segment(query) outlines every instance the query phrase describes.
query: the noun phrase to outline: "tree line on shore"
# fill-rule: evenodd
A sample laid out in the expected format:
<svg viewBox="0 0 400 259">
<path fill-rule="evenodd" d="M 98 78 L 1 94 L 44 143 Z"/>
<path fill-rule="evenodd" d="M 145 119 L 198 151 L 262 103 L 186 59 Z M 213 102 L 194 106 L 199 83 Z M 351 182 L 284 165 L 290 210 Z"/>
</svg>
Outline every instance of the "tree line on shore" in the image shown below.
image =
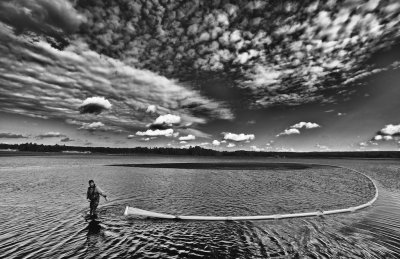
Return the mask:
<svg viewBox="0 0 400 259">
<path fill-rule="evenodd" d="M 219 151 L 195 146 L 183 149 L 184 148 L 152 147 L 141 147 L 123 148 L 101 147 L 72 146 L 62 145 L 46 145 L 34 143 L 12 144 L 0 144 L 0 150 L 15 150 L 23 152 L 74 152 L 87 153 L 110 154 L 144 154 L 167 155 L 209 156 L 238 156 L 261 157 L 290 158 L 298 157 L 299 158 L 305 157 L 314 158 L 339 158 L 344 157 L 353 158 L 400 158 L 400 151 L 347 151 L 343 152 L 339 151 L 325 152 L 275 152 L 273 151 L 261 152 L 241 150 L 233 151 Z"/>
</svg>

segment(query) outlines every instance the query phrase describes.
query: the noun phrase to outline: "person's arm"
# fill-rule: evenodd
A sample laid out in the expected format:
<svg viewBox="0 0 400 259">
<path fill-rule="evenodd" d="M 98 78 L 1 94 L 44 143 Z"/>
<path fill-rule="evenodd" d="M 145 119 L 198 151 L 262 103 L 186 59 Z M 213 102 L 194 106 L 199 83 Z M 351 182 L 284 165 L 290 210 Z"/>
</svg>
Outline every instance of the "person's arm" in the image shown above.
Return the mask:
<svg viewBox="0 0 400 259">
<path fill-rule="evenodd" d="M 103 190 L 96 186 L 97 190 L 98 193 L 106 199 L 108 198 L 106 198 L 107 196 Z"/>
<path fill-rule="evenodd" d="M 89 201 L 89 188 L 87 191 L 87 198 Z"/>
</svg>

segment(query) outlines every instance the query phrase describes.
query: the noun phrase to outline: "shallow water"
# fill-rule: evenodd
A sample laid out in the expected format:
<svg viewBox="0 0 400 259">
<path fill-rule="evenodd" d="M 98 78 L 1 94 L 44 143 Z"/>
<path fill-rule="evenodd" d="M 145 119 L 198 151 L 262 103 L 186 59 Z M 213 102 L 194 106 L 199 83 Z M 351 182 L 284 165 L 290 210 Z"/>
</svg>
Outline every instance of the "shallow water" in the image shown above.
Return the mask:
<svg viewBox="0 0 400 259">
<path fill-rule="evenodd" d="M 321 217 L 267 221 L 223 222 L 181 222 L 145 219 L 121 216 L 126 205 L 159 212 L 186 215 L 216 215 L 231 216 L 254 215 L 332 209 L 356 205 L 372 199 L 373 190 L 368 179 L 346 169 L 323 167 L 293 169 L 269 168 L 264 170 L 198 169 L 108 167 L 109 164 L 190 162 L 219 162 L 223 161 L 209 158 L 142 157 L 98 156 L 54 156 L 50 157 L 0 157 L 0 217 L 0 256 L 10 258 L 221 258 L 400 258 L 400 252 L 400 196 L 399 192 L 400 162 L 395 161 L 341 160 L 297 160 L 297 162 L 343 165 L 363 171 L 377 181 L 380 195 L 374 206 L 356 213 Z M 85 197 L 88 179 L 95 179 L 98 185 L 109 194 L 110 202 L 102 201 L 99 209 L 101 224 L 87 224 L 83 218 L 88 206 Z M 275 162 L 278 160 L 254 159 L 259 162 Z M 241 162 L 237 159 L 225 159 L 225 162 Z"/>
</svg>

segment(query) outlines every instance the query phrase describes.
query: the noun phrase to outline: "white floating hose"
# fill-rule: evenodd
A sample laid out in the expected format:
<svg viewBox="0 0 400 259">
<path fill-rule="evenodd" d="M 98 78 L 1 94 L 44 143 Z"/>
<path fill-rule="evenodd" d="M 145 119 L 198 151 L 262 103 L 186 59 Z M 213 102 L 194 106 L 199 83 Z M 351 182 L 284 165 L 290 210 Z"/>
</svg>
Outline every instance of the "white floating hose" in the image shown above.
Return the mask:
<svg viewBox="0 0 400 259">
<path fill-rule="evenodd" d="M 371 181 L 375 189 L 375 194 L 373 198 L 369 201 L 363 204 L 346 208 L 340 209 L 330 210 L 324 211 L 320 210 L 316 211 L 300 213 L 281 214 L 250 216 L 186 216 L 166 214 L 156 212 L 148 211 L 136 208 L 127 206 L 124 212 L 124 216 L 134 215 L 138 216 L 142 216 L 150 218 L 180 220 L 186 220 L 209 221 L 233 221 L 256 220 L 272 220 L 292 218 L 308 217 L 317 216 L 337 214 L 344 213 L 349 213 L 357 211 L 365 208 L 370 206 L 377 200 L 378 196 L 378 189 L 375 182 L 372 178 L 361 172 L 354 169 L 340 166 L 329 165 L 325 164 L 317 164 L 320 165 L 341 168 L 349 170 L 360 174 L 364 176 Z"/>
</svg>

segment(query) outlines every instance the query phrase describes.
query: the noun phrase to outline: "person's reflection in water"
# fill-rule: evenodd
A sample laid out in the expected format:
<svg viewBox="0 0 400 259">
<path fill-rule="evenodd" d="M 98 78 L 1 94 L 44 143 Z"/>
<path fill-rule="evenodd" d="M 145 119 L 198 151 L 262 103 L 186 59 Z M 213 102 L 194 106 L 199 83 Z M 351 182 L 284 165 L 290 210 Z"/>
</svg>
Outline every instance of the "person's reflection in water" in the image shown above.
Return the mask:
<svg viewBox="0 0 400 259">
<path fill-rule="evenodd" d="M 102 251 L 102 248 L 104 248 L 104 233 L 101 226 L 99 222 L 92 220 L 88 225 L 86 229 L 88 231 L 87 234 L 87 239 L 86 243 L 87 247 L 86 254 L 85 258 L 97 258 Z"/>
</svg>

